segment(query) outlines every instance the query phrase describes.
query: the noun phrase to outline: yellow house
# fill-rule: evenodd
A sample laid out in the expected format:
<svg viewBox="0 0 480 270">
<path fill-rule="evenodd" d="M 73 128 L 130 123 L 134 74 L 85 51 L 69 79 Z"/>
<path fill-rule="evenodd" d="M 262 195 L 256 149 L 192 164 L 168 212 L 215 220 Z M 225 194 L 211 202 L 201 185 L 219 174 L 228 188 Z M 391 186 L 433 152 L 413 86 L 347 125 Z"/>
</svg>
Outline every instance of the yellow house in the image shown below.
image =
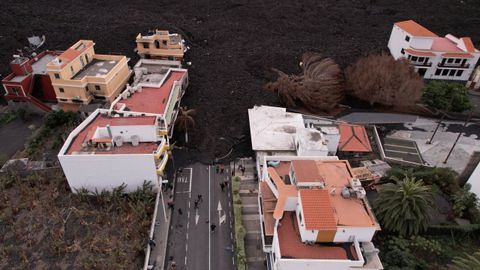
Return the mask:
<svg viewBox="0 0 480 270">
<path fill-rule="evenodd" d="M 170 35 L 169 31 L 159 30 L 155 30 L 154 32 L 150 32 L 146 34 L 138 34 L 136 38 L 137 48 L 137 53 L 143 58 L 155 58 L 173 60 L 183 60 L 185 50 L 185 46 L 181 35 L 175 33 Z"/>
<path fill-rule="evenodd" d="M 49 75 L 59 103 L 67 106 L 87 104 L 94 99 L 104 100 L 110 102 L 116 98 L 127 83 L 132 72 L 128 66 L 128 60 L 125 56 L 96 54 L 94 50 L 95 43 L 90 40 L 80 40 L 57 57 L 47 64 L 47 72 Z"/>
</svg>

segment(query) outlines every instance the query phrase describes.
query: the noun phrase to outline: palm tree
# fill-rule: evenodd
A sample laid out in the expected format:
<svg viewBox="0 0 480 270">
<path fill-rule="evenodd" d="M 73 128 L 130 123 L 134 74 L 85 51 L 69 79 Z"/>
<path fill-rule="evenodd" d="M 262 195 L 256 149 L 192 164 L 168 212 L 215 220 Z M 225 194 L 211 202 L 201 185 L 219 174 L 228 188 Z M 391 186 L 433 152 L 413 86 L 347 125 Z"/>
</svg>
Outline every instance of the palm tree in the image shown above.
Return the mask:
<svg viewBox="0 0 480 270">
<path fill-rule="evenodd" d="M 416 235 L 421 231 L 426 230 L 429 224 L 430 219 L 429 212 L 433 206 L 433 193 L 429 186 L 425 186 L 422 180 L 417 180 L 406 175 L 401 181 L 396 177 L 389 178 L 394 182 L 382 185 L 377 197 L 373 204 L 374 209 L 377 216 L 382 225 L 388 230 L 399 233 L 402 236 L 407 236 Z"/>
<path fill-rule="evenodd" d="M 331 58 L 323 58 L 319 53 L 307 52 L 302 57 L 301 65 L 304 73 L 300 75 L 288 75 L 278 70 L 274 69 L 279 75 L 277 81 L 269 83 L 265 85 L 266 89 L 277 93 L 279 97 L 286 106 L 290 108 L 303 107 L 312 112 L 328 111 L 336 107 L 339 102 L 344 98 L 343 84 L 343 74 L 341 68 Z"/>
<path fill-rule="evenodd" d="M 480 269 L 480 250 L 472 254 L 464 253 L 464 257 L 458 257 L 458 256 L 453 259 L 453 262 L 455 266 L 455 269 L 463 270 L 467 270 Z"/>
<path fill-rule="evenodd" d="M 195 110 L 193 109 L 188 109 L 185 105 L 184 107 L 180 107 L 178 115 L 176 120 L 176 124 L 177 126 L 180 130 L 185 132 L 185 142 L 188 143 L 188 127 L 190 126 L 194 126 L 195 122 L 193 117 L 195 114 Z"/>
</svg>

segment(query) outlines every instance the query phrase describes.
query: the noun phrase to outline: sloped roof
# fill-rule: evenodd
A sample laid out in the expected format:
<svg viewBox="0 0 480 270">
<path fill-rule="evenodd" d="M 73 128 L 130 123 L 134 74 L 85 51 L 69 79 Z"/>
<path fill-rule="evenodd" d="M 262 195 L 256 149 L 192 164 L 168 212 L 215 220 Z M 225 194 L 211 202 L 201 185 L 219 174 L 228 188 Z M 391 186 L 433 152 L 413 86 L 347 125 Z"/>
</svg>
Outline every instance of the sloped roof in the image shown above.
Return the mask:
<svg viewBox="0 0 480 270">
<path fill-rule="evenodd" d="M 371 152 L 372 148 L 369 141 L 367 133 L 364 127 L 365 126 L 342 123 L 339 125 L 340 135 L 339 150 L 346 152 Z"/>
<path fill-rule="evenodd" d="M 435 54 L 429 51 L 420 51 L 412 49 L 405 49 L 405 53 L 406 52 L 411 55 L 418 56 L 435 56 Z"/>
<path fill-rule="evenodd" d="M 301 200 L 303 212 L 303 216 L 305 224 L 306 230 L 336 230 L 337 226 L 337 223 L 329 192 L 327 189 L 300 189 L 299 192 Z"/>
<path fill-rule="evenodd" d="M 312 182 L 323 181 L 323 177 L 319 174 L 317 165 L 315 161 L 313 160 L 293 160 L 292 163 L 293 169 L 295 173 L 295 178 L 297 182 L 297 183 L 308 182 Z"/>
<path fill-rule="evenodd" d="M 465 37 L 461 38 L 461 39 L 464 43 L 467 51 L 470 52 L 475 52 L 475 48 L 472 41 L 470 37 Z"/>
<path fill-rule="evenodd" d="M 395 25 L 396 25 L 405 31 L 409 33 L 414 36 L 423 37 L 437 37 L 437 35 L 421 25 L 416 22 L 412 20 L 408 20 L 406 21 L 396 22 Z"/>
</svg>

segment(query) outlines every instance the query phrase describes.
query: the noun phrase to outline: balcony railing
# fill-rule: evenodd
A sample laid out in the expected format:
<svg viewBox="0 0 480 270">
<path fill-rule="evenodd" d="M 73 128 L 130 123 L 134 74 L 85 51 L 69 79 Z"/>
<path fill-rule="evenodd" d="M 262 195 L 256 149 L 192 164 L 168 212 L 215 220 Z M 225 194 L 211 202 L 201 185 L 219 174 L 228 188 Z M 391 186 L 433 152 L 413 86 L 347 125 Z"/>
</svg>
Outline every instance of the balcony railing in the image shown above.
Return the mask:
<svg viewBox="0 0 480 270">
<path fill-rule="evenodd" d="M 419 66 L 427 67 L 431 67 L 432 66 L 432 62 L 418 62 L 410 61 L 412 65 Z"/>
<path fill-rule="evenodd" d="M 452 68 L 469 68 L 470 66 L 470 64 L 468 63 L 438 63 L 438 67 L 443 67 L 447 68 L 445 67 Z"/>
</svg>

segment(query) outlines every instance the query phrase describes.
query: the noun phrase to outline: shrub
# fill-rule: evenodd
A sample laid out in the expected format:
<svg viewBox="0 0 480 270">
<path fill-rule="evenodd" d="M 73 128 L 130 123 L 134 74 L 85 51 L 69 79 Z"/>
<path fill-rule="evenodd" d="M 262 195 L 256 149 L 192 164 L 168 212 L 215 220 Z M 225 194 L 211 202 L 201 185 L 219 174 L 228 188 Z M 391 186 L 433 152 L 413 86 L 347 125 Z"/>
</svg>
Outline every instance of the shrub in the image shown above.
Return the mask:
<svg viewBox="0 0 480 270">
<path fill-rule="evenodd" d="M 472 208 L 476 209 L 478 204 L 478 199 L 475 193 L 470 192 L 471 186 L 468 182 L 467 184 L 465 184 L 463 188 L 452 196 L 453 204 L 453 211 L 454 209 L 456 215 L 460 217 L 464 217 L 465 211 Z"/>
<path fill-rule="evenodd" d="M 463 84 L 435 80 L 430 82 L 425 89 L 422 97 L 422 101 L 427 105 L 442 111 L 450 112 L 461 112 L 472 109 L 473 107 L 468 97 L 467 93 L 467 89 Z"/>
</svg>

